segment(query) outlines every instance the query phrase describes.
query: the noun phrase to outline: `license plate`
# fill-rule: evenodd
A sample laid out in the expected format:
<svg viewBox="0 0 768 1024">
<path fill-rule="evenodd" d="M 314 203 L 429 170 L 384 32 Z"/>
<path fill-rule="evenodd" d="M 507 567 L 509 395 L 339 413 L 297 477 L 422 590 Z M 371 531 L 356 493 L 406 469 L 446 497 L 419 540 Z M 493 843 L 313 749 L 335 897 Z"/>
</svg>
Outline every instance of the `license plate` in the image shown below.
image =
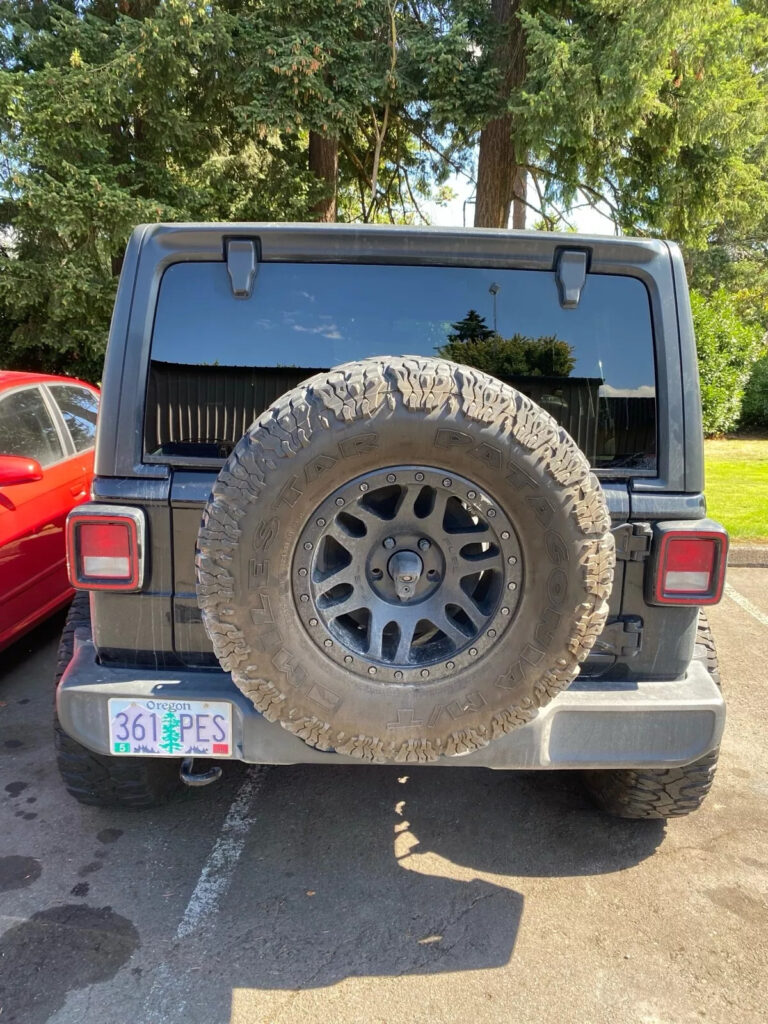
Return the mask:
<svg viewBox="0 0 768 1024">
<path fill-rule="evenodd" d="M 113 754 L 179 757 L 193 756 L 216 757 L 232 757 L 232 726 L 231 705 L 227 702 L 181 701 L 125 698 L 110 698 L 108 702 L 110 730 L 110 748 Z"/>
</svg>

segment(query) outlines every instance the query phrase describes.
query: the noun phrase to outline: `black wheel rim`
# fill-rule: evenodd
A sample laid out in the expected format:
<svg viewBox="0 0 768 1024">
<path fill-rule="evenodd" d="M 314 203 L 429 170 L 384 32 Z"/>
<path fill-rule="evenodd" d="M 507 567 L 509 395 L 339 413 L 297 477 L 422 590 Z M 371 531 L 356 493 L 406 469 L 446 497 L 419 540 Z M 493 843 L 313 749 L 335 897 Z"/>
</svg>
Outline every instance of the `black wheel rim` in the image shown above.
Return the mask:
<svg viewBox="0 0 768 1024">
<path fill-rule="evenodd" d="M 312 514 L 301 533 L 290 578 L 297 609 L 310 637 L 325 655 L 357 673 L 396 681 L 434 681 L 468 663 L 475 663 L 499 640 L 512 619 L 522 594 L 523 566 L 518 538 L 506 514 L 487 492 L 456 474 L 433 468 L 397 466 L 355 478 L 329 496 Z"/>
</svg>

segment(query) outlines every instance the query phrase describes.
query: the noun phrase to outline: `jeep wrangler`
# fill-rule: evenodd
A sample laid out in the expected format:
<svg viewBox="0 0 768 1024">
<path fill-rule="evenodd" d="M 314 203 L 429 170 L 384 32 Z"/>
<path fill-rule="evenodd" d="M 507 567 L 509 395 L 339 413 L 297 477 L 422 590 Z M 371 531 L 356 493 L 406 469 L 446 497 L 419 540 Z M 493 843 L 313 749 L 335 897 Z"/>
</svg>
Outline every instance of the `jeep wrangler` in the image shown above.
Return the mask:
<svg viewBox="0 0 768 1024">
<path fill-rule="evenodd" d="M 69 793 L 85 804 L 143 807 L 163 802 L 184 782 L 201 785 L 220 776 L 222 759 L 265 764 L 370 762 L 578 770 L 596 801 L 609 812 L 632 818 L 667 818 L 697 809 L 711 785 L 725 714 L 712 638 L 701 610 L 721 597 L 727 554 L 726 531 L 705 516 L 702 431 L 695 346 L 682 255 L 671 242 L 524 232 L 272 224 L 141 225 L 132 236 L 121 273 L 105 362 L 92 500 L 71 513 L 67 529 L 69 573 L 77 593 L 61 643 L 55 729 L 60 771 Z"/>
</svg>

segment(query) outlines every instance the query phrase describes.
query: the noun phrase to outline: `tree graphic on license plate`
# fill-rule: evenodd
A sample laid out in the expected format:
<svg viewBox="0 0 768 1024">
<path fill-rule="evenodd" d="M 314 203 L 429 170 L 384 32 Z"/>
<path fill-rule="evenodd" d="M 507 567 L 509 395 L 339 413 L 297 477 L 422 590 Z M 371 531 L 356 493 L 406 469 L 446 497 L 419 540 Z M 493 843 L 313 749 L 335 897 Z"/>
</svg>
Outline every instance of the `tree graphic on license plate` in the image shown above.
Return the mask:
<svg viewBox="0 0 768 1024">
<path fill-rule="evenodd" d="M 172 712 L 168 711 L 164 716 L 162 720 L 161 742 L 159 744 L 160 749 L 165 750 L 168 754 L 180 751 L 182 747 L 180 735 L 180 725 L 178 717 Z"/>
</svg>

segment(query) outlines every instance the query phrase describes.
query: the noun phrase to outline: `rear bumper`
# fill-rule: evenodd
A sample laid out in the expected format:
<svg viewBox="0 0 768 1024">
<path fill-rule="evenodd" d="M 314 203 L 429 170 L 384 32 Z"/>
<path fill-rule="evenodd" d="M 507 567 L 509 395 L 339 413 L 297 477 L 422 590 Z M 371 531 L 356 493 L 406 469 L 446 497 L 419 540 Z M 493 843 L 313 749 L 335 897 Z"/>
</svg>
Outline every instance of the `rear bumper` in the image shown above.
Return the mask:
<svg viewBox="0 0 768 1024">
<path fill-rule="evenodd" d="M 440 758 L 434 765 L 478 766 L 496 769 L 570 769 L 668 767 L 692 762 L 718 746 L 724 726 L 725 707 L 722 695 L 704 666 L 694 661 L 684 679 L 673 681 L 627 682 L 601 679 L 599 683 L 578 680 L 540 711 L 532 722 L 466 756 Z M 119 669 L 99 664 L 91 640 L 78 638 L 75 654 L 57 689 L 58 716 L 65 731 L 80 743 L 98 753 L 110 754 L 107 703 L 110 697 L 160 698 L 178 700 L 223 700 L 231 702 L 236 760 L 261 764 L 325 763 L 330 764 L 361 763 L 356 758 L 315 750 L 276 724 L 268 722 L 237 689 L 227 673 L 216 671 Z"/>
</svg>

